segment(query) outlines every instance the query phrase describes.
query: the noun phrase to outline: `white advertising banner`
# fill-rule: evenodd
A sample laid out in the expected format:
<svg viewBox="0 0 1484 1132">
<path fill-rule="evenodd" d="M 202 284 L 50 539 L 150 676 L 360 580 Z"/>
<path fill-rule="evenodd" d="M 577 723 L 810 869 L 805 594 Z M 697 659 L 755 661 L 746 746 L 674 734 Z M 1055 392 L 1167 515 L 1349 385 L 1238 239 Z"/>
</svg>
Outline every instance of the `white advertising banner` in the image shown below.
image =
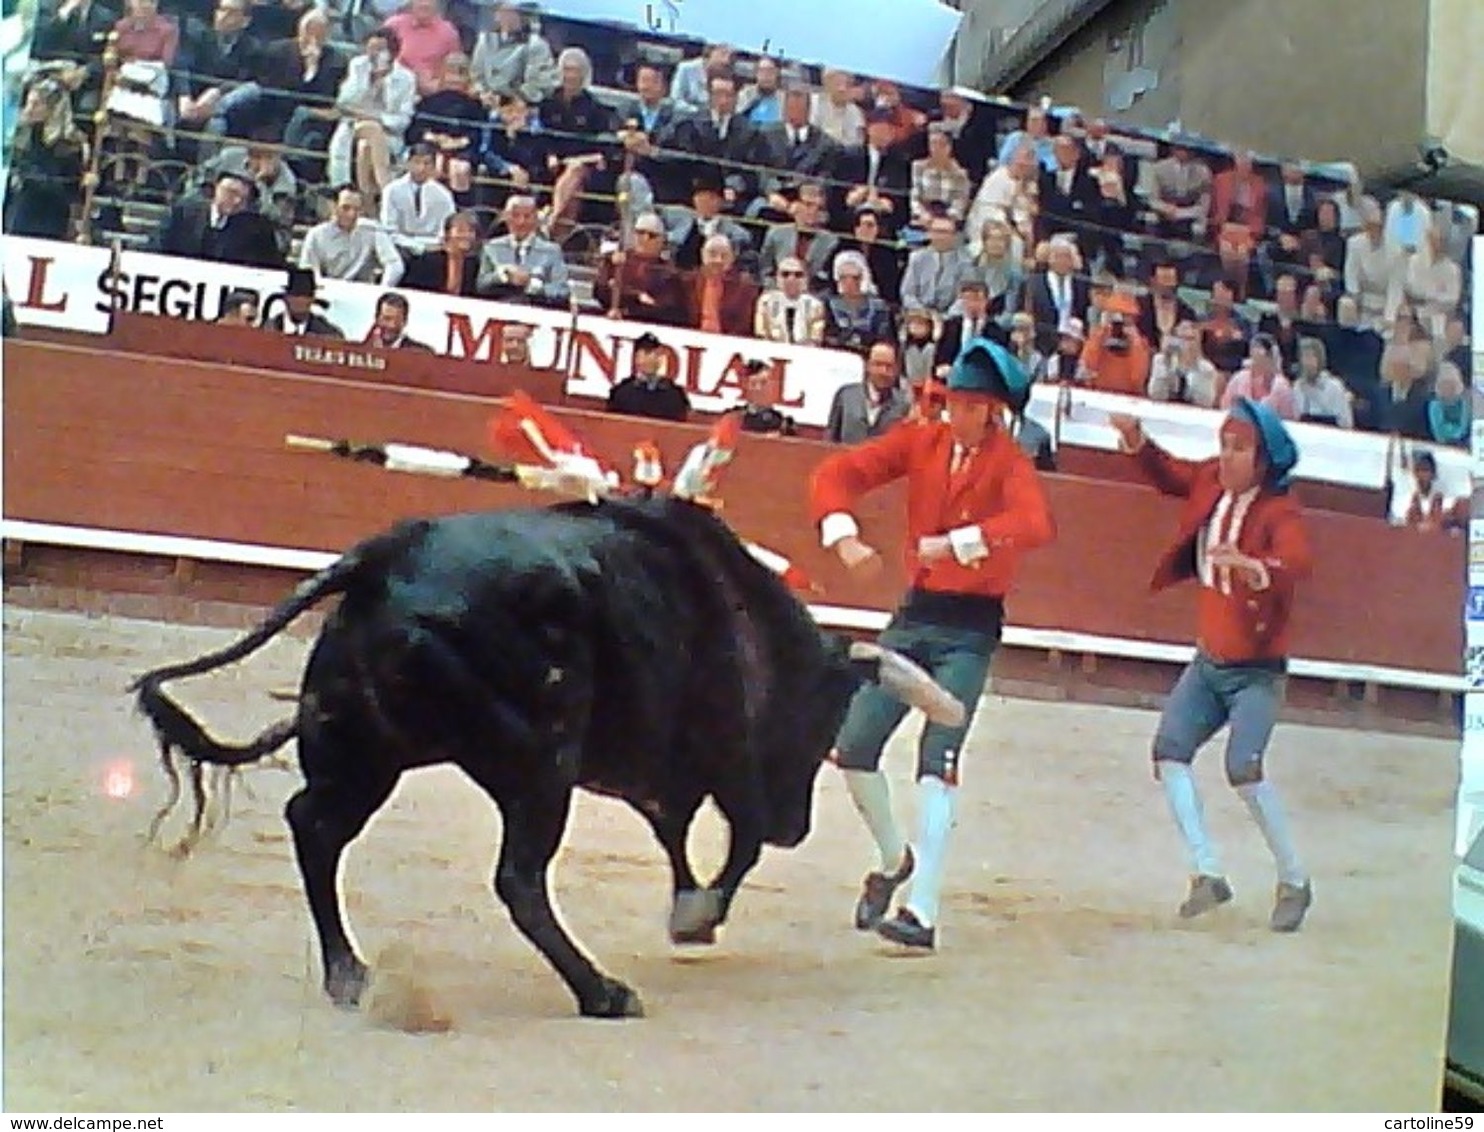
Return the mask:
<svg viewBox="0 0 1484 1132">
<path fill-rule="evenodd" d="M 1054 386 L 1037 386 L 1027 414 L 1052 431 L 1058 395 L 1067 398 L 1059 428 L 1061 444 L 1110 450 L 1117 449 L 1117 435 L 1108 423 L 1109 415 L 1119 413 L 1139 416 L 1148 434 L 1176 456 L 1193 459 L 1212 458 L 1218 450 L 1217 430 L 1223 415 L 1216 411 L 1091 390 L 1074 389 L 1068 394 Z M 1383 434 L 1344 430 L 1317 424 L 1291 422 L 1288 427 L 1301 453 L 1295 475 L 1299 478 L 1381 490 L 1385 484 L 1390 439 Z M 1439 486 L 1449 501 L 1471 494 L 1470 453 L 1464 449 L 1427 446 L 1436 456 Z M 1403 510 L 1414 486 L 1406 476 L 1398 485 L 1396 509 Z"/>
<path fill-rule="evenodd" d="M 670 349 L 670 372 L 687 390 L 695 410 L 716 413 L 740 402 L 742 369 L 750 358 L 768 361 L 782 380 L 783 397 L 776 406 L 802 424 L 824 427 L 837 389 L 863 379 L 863 361 L 853 353 L 708 334 L 697 330 L 641 324 L 583 315 L 575 321 L 569 311 L 400 289 L 409 302 L 408 335 L 445 355 L 488 362 L 498 348 L 502 326 L 519 323 L 530 327 L 533 363 L 567 370 L 568 350 L 575 352 L 569 395 L 604 400 L 613 384 L 632 373 L 632 341 L 650 330 Z M 259 295 L 265 319 L 281 312 L 286 272 L 126 251 L 114 276 L 109 249 L 6 236 L 4 243 L 4 279 L 20 325 L 105 334 L 112 309 L 195 320 L 215 320 L 228 292 L 243 288 Z M 377 298 L 388 289 L 369 284 L 322 279 L 323 314 L 352 341 L 364 341 L 373 323 Z"/>
<path fill-rule="evenodd" d="M 805 426 L 824 427 L 837 389 L 863 379 L 862 359 L 848 352 L 705 334 L 696 330 L 617 321 L 587 314 L 575 319 L 568 311 L 402 290 L 410 305 L 408 335 L 447 355 L 487 362 L 498 345 L 501 326 L 517 323 L 532 327 L 531 349 L 536 365 L 567 369 L 568 350 L 575 352 L 568 394 L 604 400 L 613 384 L 631 373 L 633 340 L 652 330 L 670 350 L 670 373 L 686 388 L 697 411 L 717 413 L 741 401 L 741 369 L 749 358 L 768 360 L 782 380 L 783 397 L 776 406 Z M 111 274 L 109 249 L 7 236 L 4 242 L 4 278 L 20 324 L 104 334 L 113 308 L 201 321 L 215 318 L 228 291 L 249 289 L 261 296 L 265 318 L 280 311 L 285 272 L 125 251 L 116 278 Z M 1054 421 L 1060 388 L 1041 385 L 1034 392 L 1028 415 L 1059 436 L 1062 444 L 1112 451 L 1118 438 L 1108 422 L 1110 412 L 1139 415 L 1151 435 L 1177 455 L 1198 459 L 1216 455 L 1220 412 L 1083 389 L 1072 390 L 1059 425 Z M 1298 478 L 1381 490 L 1386 481 L 1388 437 L 1296 422 L 1290 426 L 1301 453 Z M 376 299 L 383 287 L 325 279 L 319 286 L 327 317 L 353 341 L 363 341 L 373 323 Z M 1470 451 L 1436 448 L 1440 487 L 1450 500 L 1470 494 Z M 1399 483 L 1398 506 L 1403 508 L 1413 485 Z"/>
</svg>

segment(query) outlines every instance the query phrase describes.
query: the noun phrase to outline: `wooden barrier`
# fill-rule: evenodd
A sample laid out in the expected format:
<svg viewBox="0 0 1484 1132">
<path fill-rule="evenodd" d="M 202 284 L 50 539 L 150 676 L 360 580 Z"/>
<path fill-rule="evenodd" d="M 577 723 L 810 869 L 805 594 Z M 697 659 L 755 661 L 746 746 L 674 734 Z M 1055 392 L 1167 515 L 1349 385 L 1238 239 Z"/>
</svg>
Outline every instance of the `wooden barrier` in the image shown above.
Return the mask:
<svg viewBox="0 0 1484 1132">
<path fill-rule="evenodd" d="M 431 391 L 401 384 L 399 362 L 356 379 L 271 372 L 265 369 L 21 341 L 6 348 L 6 518 L 318 550 L 338 550 L 403 516 L 536 503 L 520 489 L 464 481 L 429 481 L 284 450 L 283 436 L 292 432 L 407 442 L 484 453 L 487 421 L 500 403 L 489 393 Z M 1461 652 L 1462 563 L 1460 541 L 1350 515 L 1315 513 L 1309 525 L 1320 561 L 1295 623 L 1295 654 L 1306 658 L 1439 673 L 1458 671 Z M 1059 526 L 1058 543 L 1029 557 L 1008 613 L 1014 625 L 1136 640 L 1186 642 L 1194 628 L 1191 588 L 1153 598 L 1146 587 L 1155 558 L 1174 527 L 1175 505 L 1140 485 L 1052 475 L 1045 480 Z M 850 579 L 820 547 L 803 507 L 806 478 L 827 450 L 816 440 L 747 437 L 726 475 L 726 516 L 739 532 L 799 561 L 827 587 L 830 604 L 886 610 L 901 589 L 902 494 L 900 484 L 869 499 L 860 511 L 866 536 L 888 553 L 889 570 L 873 585 Z M 706 429 L 559 408 L 557 412 L 599 452 L 625 466 L 636 441 L 655 440 L 671 469 Z"/>
</svg>

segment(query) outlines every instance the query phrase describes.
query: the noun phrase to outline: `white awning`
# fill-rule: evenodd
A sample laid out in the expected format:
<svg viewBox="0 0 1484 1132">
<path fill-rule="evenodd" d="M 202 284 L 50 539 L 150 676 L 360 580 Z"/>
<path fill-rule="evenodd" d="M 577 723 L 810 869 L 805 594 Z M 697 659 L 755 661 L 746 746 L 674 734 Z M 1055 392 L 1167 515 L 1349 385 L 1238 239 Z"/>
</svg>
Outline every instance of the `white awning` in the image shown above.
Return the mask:
<svg viewBox="0 0 1484 1132">
<path fill-rule="evenodd" d="M 942 62 L 963 15 L 935 0 L 730 0 L 538 0 L 541 14 L 578 20 L 612 22 L 648 29 L 658 35 L 675 35 L 728 44 L 743 52 L 766 52 L 806 63 L 827 64 L 865 76 L 889 79 L 909 85 L 936 87 Z"/>
<path fill-rule="evenodd" d="M 1484 42 L 1484 5 L 1477 0 L 1432 0 L 1429 17 L 1426 106 L 1426 134 L 1441 143 L 1450 160 L 1484 168 L 1484 70 L 1479 67 L 1480 44 Z"/>
</svg>

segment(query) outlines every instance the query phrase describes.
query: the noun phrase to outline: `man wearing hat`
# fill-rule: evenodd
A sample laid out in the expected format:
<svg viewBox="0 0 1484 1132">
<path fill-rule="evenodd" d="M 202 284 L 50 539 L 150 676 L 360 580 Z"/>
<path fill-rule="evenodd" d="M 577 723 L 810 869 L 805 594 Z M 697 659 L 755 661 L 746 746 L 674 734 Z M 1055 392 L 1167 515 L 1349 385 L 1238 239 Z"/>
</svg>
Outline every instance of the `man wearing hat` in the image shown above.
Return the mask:
<svg viewBox="0 0 1484 1132">
<path fill-rule="evenodd" d="M 1313 564 L 1300 507 L 1288 489 L 1299 452 L 1281 419 L 1266 405 L 1244 398 L 1237 401 L 1219 429 L 1219 456 L 1199 463 L 1177 459 L 1149 440 L 1136 417 L 1115 414 L 1110 421 L 1146 476 L 1162 493 L 1186 500 L 1178 537 L 1159 562 L 1150 586 L 1155 593 L 1190 578 L 1199 583 L 1197 651 L 1168 698 L 1152 744 L 1153 766 L 1187 851 L 1192 881 L 1178 915 L 1191 919 L 1231 900 L 1233 893 L 1207 832 L 1191 765 L 1196 753 L 1223 725 L 1231 724 L 1224 760 L 1227 780 L 1244 802 L 1276 861 L 1278 880 L 1270 925 L 1275 932 L 1297 931 L 1313 899 L 1310 878 L 1299 860 L 1276 789 L 1265 776 L 1264 757 L 1280 706 L 1296 585 L 1309 576 Z"/>
<path fill-rule="evenodd" d="M 702 249 L 706 241 L 716 234 L 724 235 L 729 239 L 739 260 L 751 258 L 752 242 L 749 233 L 733 220 L 723 214 L 724 190 L 721 178 L 716 171 L 708 169 L 699 172 L 692 181 L 692 207 L 675 209 L 676 215 L 668 234 L 672 262 L 682 271 L 696 270 L 700 265 Z"/>
<path fill-rule="evenodd" d="M 1066 384 L 1076 381 L 1081 367 L 1081 360 L 1086 338 L 1085 325 L 1079 317 L 1068 320 L 1057 329 L 1054 340 L 1055 346 L 1046 360 L 1045 374 L 1048 382 Z"/>
<path fill-rule="evenodd" d="M 1022 412 L 1029 395 L 1029 377 L 1012 355 L 997 343 L 981 338 L 967 345 L 949 371 L 944 415 L 921 414 L 917 420 L 825 460 L 813 475 L 810 504 L 826 548 L 833 548 L 851 571 L 880 569 L 879 554 L 862 540 L 852 511 L 861 495 L 906 476 L 909 482 L 905 564 L 910 586 L 879 642 L 918 661 L 968 709 L 964 724 L 956 729 L 927 724 L 919 744 L 916 776 L 920 801 L 920 835 L 912 847 L 904 842 L 894 818 L 887 779 L 878 768 L 884 745 L 907 710 L 869 684 L 855 694 L 831 755 L 846 777 L 847 788 L 880 853 L 880 870 L 867 873 L 855 915 L 856 926 L 913 949 L 934 950 L 945 849 L 953 820 L 962 750 L 1001 635 L 1005 599 L 1012 588 L 1024 553 L 1052 542 L 1056 529 L 1036 472 L 1003 425 L 1005 411 Z M 909 897 L 892 918 L 886 916 L 897 889 L 911 879 Z"/>
<path fill-rule="evenodd" d="M 315 272 L 302 268 L 290 268 L 284 296 L 284 313 L 272 317 L 263 324 L 265 328 L 293 336 L 311 335 L 344 339 L 344 334 L 338 327 L 314 311 L 317 290 Z"/>
<path fill-rule="evenodd" d="M 688 418 L 689 404 L 685 391 L 674 381 L 662 373 L 665 351 L 662 343 L 653 333 L 645 332 L 634 343 L 634 374 L 612 387 L 607 404 L 607 411 L 620 414 L 683 422 Z"/>
<path fill-rule="evenodd" d="M 911 183 L 911 171 L 909 163 L 896 146 L 897 128 L 895 116 L 889 110 L 875 109 L 866 118 L 866 145 L 848 147 L 840 155 L 834 179 L 848 187 L 835 211 L 835 228 L 840 231 L 847 227 L 850 214 L 859 207 L 869 207 L 878 214 L 882 235 L 893 240 L 901 226 L 907 222 Z"/>
</svg>

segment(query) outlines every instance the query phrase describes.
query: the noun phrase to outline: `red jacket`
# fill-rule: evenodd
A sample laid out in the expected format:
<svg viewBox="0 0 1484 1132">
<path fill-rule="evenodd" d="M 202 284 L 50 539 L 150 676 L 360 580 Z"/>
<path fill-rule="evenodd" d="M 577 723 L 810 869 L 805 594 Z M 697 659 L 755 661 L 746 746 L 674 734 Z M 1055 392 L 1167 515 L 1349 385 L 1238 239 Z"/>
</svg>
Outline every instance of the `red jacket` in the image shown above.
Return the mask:
<svg viewBox="0 0 1484 1132">
<path fill-rule="evenodd" d="M 949 486 L 949 471 L 955 445 L 948 424 L 910 421 L 898 424 L 882 436 L 828 457 L 816 470 L 811 481 L 811 516 L 817 525 L 830 513 L 850 512 L 861 495 L 906 476 L 908 483 L 906 570 L 912 586 L 923 589 L 1003 598 L 1010 591 L 1023 553 L 1054 541 L 1055 526 L 1036 472 L 1014 439 L 1001 429 L 992 431 Z M 917 540 L 971 525 L 977 526 L 990 554 L 967 567 L 951 557 L 928 565 L 918 562 Z"/>
<path fill-rule="evenodd" d="M 747 276 L 734 269 L 726 275 L 719 306 L 720 333 L 733 336 L 752 336 L 756 305 L 760 293 L 757 285 Z M 698 329 L 702 327 L 705 277 L 701 269 L 696 269 L 685 276 L 682 286 L 686 312 L 687 325 Z"/>
<path fill-rule="evenodd" d="M 1198 603 L 1198 645 L 1217 662 L 1228 663 L 1286 658 L 1289 647 L 1289 631 L 1296 585 L 1312 573 L 1313 562 L 1300 507 L 1292 495 L 1261 491 L 1245 515 L 1237 540 L 1238 550 L 1261 561 L 1269 573 L 1268 587 L 1255 590 L 1240 577 L 1232 576 L 1230 594 L 1203 584 Z M 1150 583 L 1155 593 L 1195 576 L 1197 540 L 1223 495 L 1215 458 L 1200 463 L 1178 459 L 1147 442 L 1136 457 L 1145 475 L 1162 493 L 1185 499 L 1177 538 L 1161 558 Z"/>
<path fill-rule="evenodd" d="M 1249 199 L 1246 207 L 1239 207 L 1236 200 L 1240 180 L 1234 170 L 1228 170 L 1214 176 L 1211 199 L 1211 228 L 1213 239 L 1220 233 L 1221 226 L 1228 222 L 1239 223 L 1251 231 L 1255 241 L 1261 241 L 1266 234 L 1265 221 L 1268 198 L 1268 187 L 1262 175 L 1254 171 L 1248 176 L 1247 185 Z"/>
</svg>

